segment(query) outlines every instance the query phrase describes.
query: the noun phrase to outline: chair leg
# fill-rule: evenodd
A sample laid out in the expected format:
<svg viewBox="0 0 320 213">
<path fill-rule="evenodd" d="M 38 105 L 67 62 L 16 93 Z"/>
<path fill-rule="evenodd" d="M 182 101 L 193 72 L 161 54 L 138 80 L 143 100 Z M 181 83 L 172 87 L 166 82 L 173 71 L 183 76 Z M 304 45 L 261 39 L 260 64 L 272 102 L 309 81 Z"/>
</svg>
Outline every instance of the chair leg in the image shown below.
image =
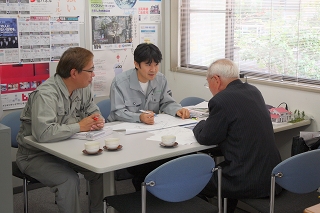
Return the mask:
<svg viewBox="0 0 320 213">
<path fill-rule="evenodd" d="M 227 198 L 224 198 L 224 213 L 227 213 Z"/>
<path fill-rule="evenodd" d="M 28 213 L 28 198 L 27 179 L 25 178 L 23 178 L 23 188 L 24 204 L 24 213 Z"/>
<path fill-rule="evenodd" d="M 87 190 L 86 194 L 88 195 L 88 212 L 90 213 L 91 212 L 90 209 L 90 203 L 91 205 L 90 196 L 91 196 L 90 193 L 90 187 L 89 182 L 90 181 L 86 180 L 86 192 Z"/>
<path fill-rule="evenodd" d="M 146 183 L 144 182 L 142 183 L 141 184 L 141 199 L 142 211 L 140 212 L 145 213 L 146 213 L 146 192 L 147 194 L 146 189 Z"/>
<path fill-rule="evenodd" d="M 89 195 L 89 189 L 90 191 L 89 186 L 89 181 L 86 180 L 86 195 Z"/>
</svg>

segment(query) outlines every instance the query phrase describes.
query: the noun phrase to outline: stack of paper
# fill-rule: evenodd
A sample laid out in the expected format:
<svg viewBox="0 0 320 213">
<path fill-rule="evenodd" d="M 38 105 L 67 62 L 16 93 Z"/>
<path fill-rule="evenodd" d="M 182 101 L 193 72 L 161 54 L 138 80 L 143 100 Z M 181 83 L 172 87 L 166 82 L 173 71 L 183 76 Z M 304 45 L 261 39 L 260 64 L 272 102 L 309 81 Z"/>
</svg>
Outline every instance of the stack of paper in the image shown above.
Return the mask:
<svg viewBox="0 0 320 213">
<path fill-rule="evenodd" d="M 197 120 L 187 119 L 183 119 L 166 114 L 157 114 L 157 115 L 154 119 L 155 123 L 153 125 L 149 125 L 142 123 L 133 123 L 125 122 L 118 124 L 112 126 L 113 130 L 116 131 L 126 131 L 126 134 L 130 134 L 148 131 L 151 131 L 160 129 L 164 129 L 176 126 L 180 126 L 194 123 L 193 124 L 198 122 Z"/>
<path fill-rule="evenodd" d="M 106 136 L 112 134 L 112 130 L 113 131 L 111 127 L 106 126 L 102 129 L 97 131 L 81 132 L 77 133 L 70 137 L 72 138 L 86 140 L 95 140 Z"/>
<path fill-rule="evenodd" d="M 208 102 L 206 101 L 204 101 L 196 105 L 192 106 L 184 107 L 187 108 L 189 110 L 191 118 L 192 117 L 205 117 L 209 116 L 208 106 Z"/>
</svg>

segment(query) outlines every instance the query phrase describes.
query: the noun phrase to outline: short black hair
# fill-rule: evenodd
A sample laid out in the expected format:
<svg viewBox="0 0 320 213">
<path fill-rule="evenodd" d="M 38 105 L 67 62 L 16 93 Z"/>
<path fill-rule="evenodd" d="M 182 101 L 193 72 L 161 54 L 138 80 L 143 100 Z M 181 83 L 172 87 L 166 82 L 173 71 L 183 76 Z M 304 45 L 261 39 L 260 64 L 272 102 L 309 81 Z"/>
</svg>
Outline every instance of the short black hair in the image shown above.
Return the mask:
<svg viewBox="0 0 320 213">
<path fill-rule="evenodd" d="M 145 62 L 148 64 L 152 63 L 153 60 L 156 63 L 160 63 L 162 59 L 162 54 L 158 47 L 153 44 L 149 43 L 140 43 L 136 48 L 134 52 L 134 61 L 135 61 L 140 65 L 141 62 Z"/>
</svg>

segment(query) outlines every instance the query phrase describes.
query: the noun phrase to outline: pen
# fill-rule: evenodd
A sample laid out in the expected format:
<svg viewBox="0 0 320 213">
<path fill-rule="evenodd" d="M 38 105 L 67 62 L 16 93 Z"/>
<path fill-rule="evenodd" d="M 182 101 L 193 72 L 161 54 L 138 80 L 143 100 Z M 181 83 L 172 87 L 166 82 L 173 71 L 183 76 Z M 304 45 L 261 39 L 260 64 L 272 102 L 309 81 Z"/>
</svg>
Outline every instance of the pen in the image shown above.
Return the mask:
<svg viewBox="0 0 320 213">
<path fill-rule="evenodd" d="M 148 111 L 142 110 L 138 110 L 143 113 L 150 114 L 150 112 Z"/>
<path fill-rule="evenodd" d="M 150 114 L 150 111 L 142 110 L 138 110 L 143 113 Z M 155 116 L 156 116 L 155 112 L 154 115 Z"/>
</svg>

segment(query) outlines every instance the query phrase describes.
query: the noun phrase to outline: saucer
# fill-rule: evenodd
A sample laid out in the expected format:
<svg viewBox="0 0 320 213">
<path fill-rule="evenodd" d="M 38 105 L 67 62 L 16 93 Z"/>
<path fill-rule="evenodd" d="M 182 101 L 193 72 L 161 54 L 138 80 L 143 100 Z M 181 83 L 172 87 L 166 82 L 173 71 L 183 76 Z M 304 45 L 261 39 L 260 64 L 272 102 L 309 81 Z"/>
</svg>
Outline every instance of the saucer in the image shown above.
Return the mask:
<svg viewBox="0 0 320 213">
<path fill-rule="evenodd" d="M 179 144 L 176 142 L 171 146 L 165 145 L 165 144 L 161 142 L 160 145 L 161 146 L 167 148 L 175 147 Z"/>
<path fill-rule="evenodd" d="M 96 152 L 94 153 L 89 153 L 85 150 L 81 151 L 85 154 L 88 155 L 94 155 L 99 154 L 104 150 L 100 149 Z"/>
<path fill-rule="evenodd" d="M 117 148 L 113 149 L 111 149 L 105 146 L 103 146 L 104 149 L 110 151 L 114 151 L 122 149 L 123 146 L 121 145 L 120 144 Z"/>
</svg>

